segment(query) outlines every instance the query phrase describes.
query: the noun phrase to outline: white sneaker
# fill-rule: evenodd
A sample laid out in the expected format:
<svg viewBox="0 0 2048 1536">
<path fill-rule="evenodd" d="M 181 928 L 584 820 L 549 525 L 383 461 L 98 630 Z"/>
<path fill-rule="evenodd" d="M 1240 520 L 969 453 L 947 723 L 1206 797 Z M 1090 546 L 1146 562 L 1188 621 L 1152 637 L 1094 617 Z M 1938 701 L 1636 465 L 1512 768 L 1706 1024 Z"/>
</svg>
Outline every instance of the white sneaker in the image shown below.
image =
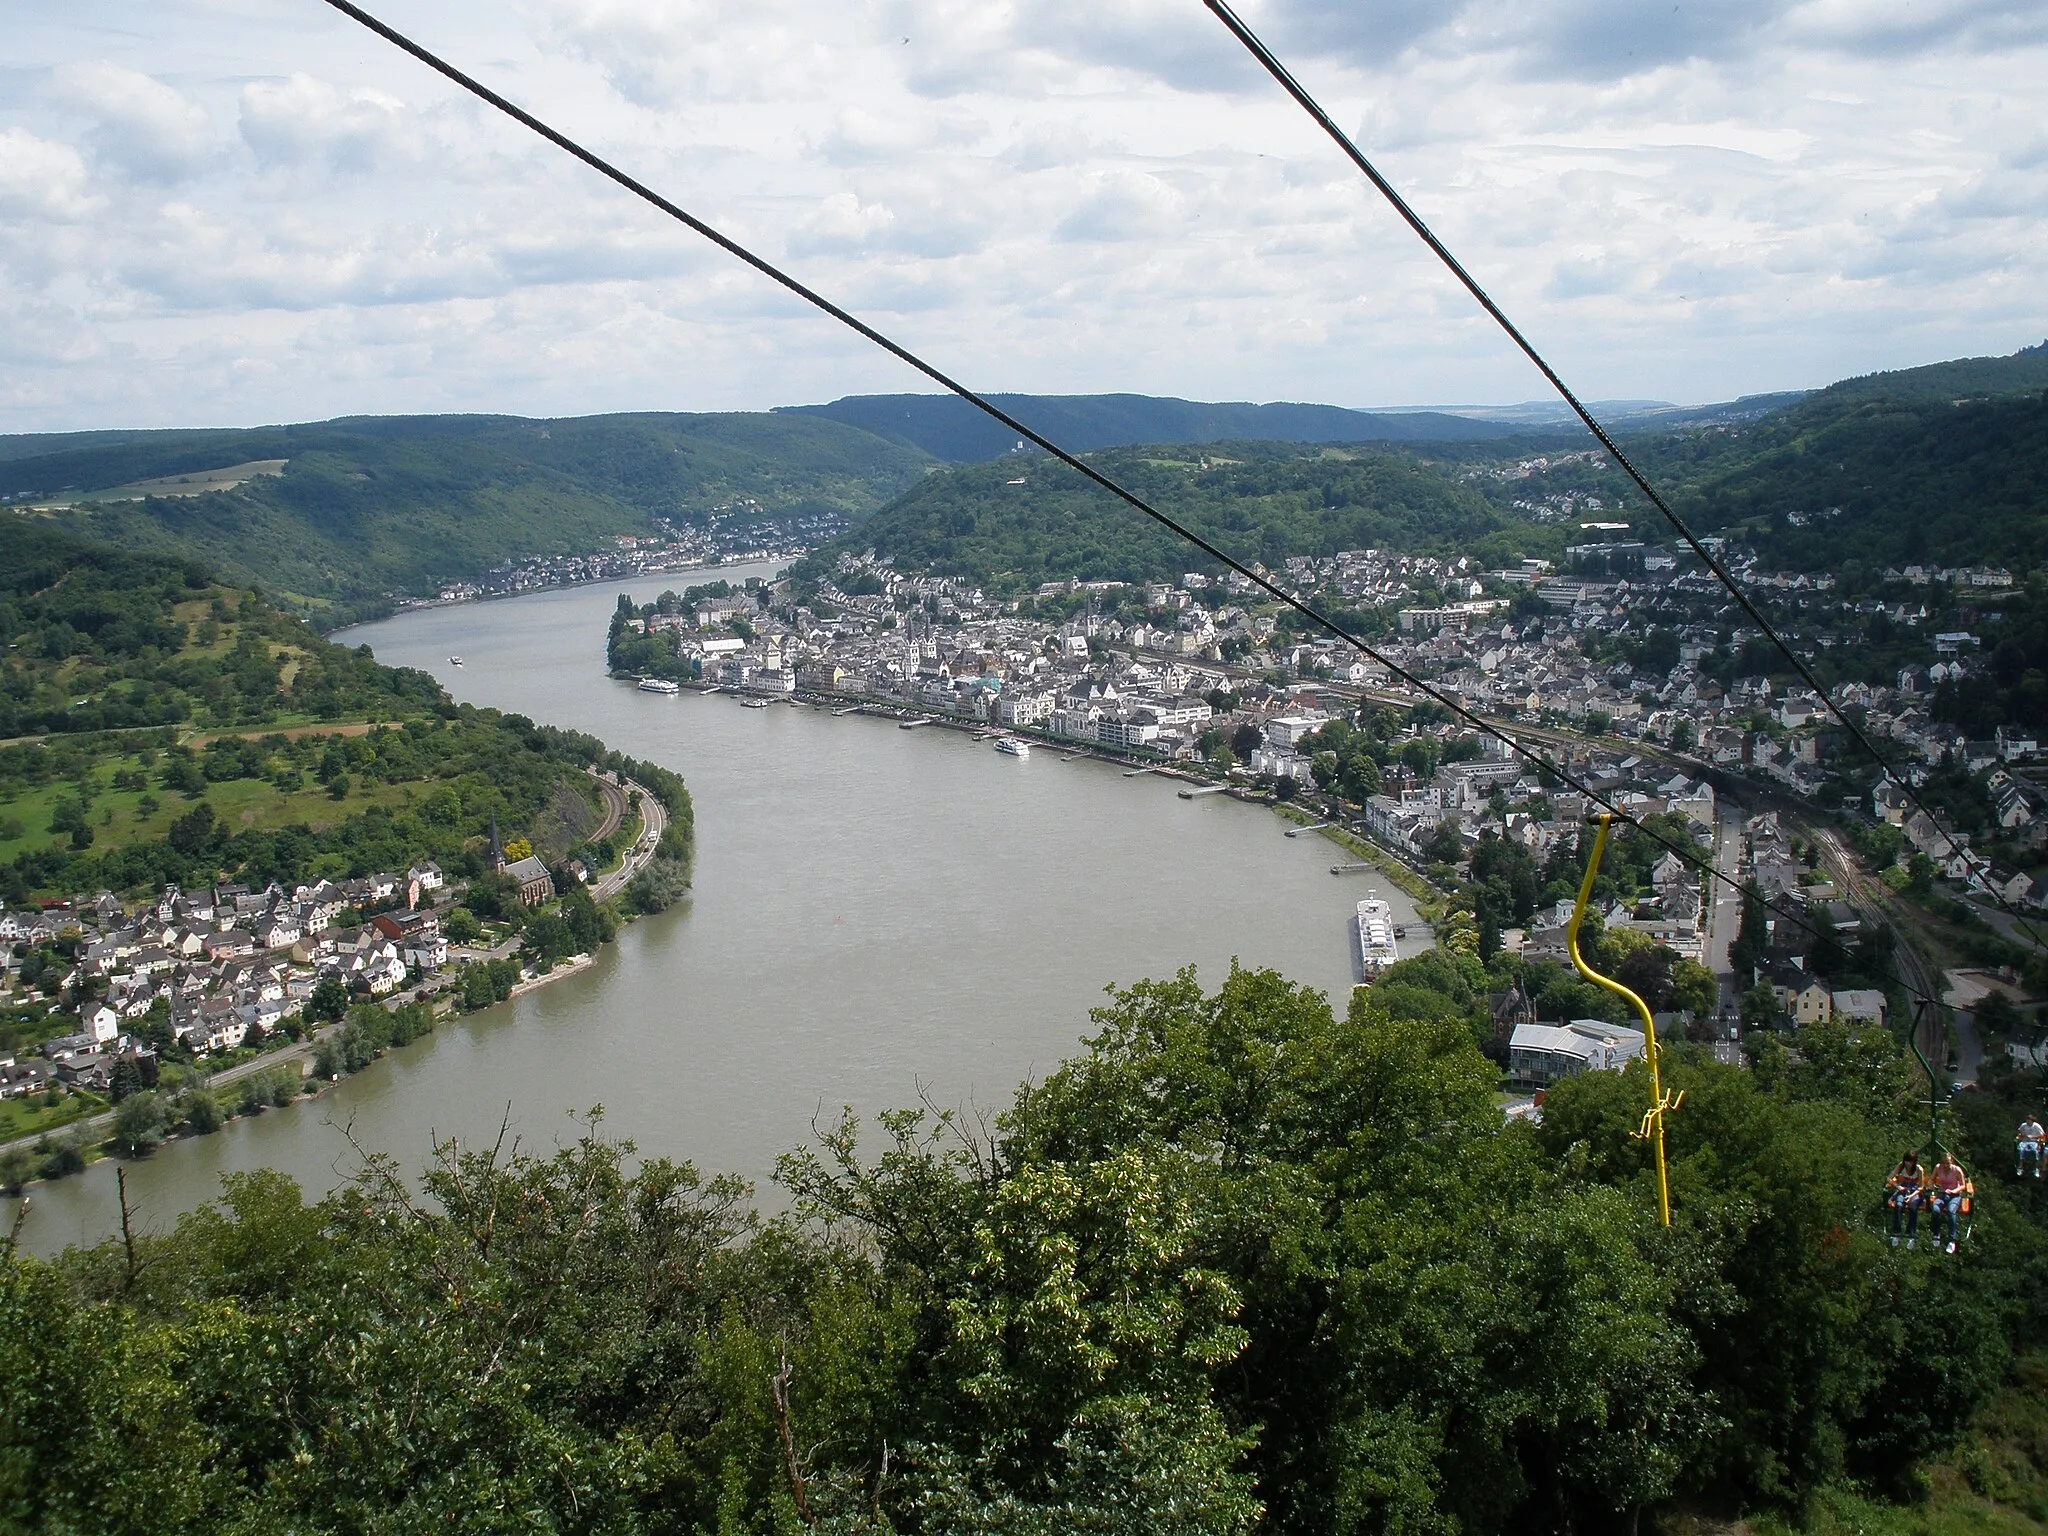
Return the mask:
<svg viewBox="0 0 2048 1536">
<path fill-rule="evenodd" d="M 1913 1238 L 1908 1238 L 1906 1246 L 1909 1251 L 1913 1251 L 1916 1245 L 1917 1239 Z"/>
<path fill-rule="evenodd" d="M 1946 1244 L 1945 1253 L 1953 1255 L 1957 1250 L 1957 1244 L 1951 1241 Z"/>
</svg>

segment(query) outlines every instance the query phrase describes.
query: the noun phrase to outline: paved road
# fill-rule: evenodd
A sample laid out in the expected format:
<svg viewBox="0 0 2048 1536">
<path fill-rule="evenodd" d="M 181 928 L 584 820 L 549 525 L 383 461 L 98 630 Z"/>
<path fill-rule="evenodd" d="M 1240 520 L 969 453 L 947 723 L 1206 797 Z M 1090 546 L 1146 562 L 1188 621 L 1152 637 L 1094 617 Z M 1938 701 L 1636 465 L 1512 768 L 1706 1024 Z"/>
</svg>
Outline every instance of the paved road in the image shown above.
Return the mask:
<svg viewBox="0 0 2048 1536">
<path fill-rule="evenodd" d="M 617 894 L 651 861 L 666 825 L 666 813 L 660 802 L 645 788 L 630 780 L 622 780 L 615 786 L 600 779 L 600 785 L 617 794 L 622 820 L 628 792 L 637 792 L 640 797 L 640 809 L 644 824 L 642 835 L 627 853 L 619 869 L 596 880 L 589 889 L 593 899 L 602 902 Z"/>
<path fill-rule="evenodd" d="M 1742 817 L 1725 813 L 1717 814 L 1714 865 L 1723 878 L 1712 881 L 1708 896 L 1710 904 L 1703 962 L 1717 977 L 1719 1007 L 1726 1012 L 1738 1008 L 1744 979 L 1734 974 L 1729 952 L 1741 926 L 1742 895 L 1738 885 L 1742 843 Z"/>
</svg>

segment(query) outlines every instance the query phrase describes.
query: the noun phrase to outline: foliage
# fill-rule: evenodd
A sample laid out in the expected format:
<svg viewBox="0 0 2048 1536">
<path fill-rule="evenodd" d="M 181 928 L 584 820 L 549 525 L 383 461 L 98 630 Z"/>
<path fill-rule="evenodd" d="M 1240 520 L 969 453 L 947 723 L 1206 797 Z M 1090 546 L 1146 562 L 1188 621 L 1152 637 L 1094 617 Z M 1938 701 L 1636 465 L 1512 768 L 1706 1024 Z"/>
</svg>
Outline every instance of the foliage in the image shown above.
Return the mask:
<svg viewBox="0 0 2048 1536">
<path fill-rule="evenodd" d="M 1472 541 L 1509 526 L 1477 497 L 1409 456 L 1376 450 L 1323 450 L 1241 442 L 1210 450 L 1214 458 L 1185 450 L 1111 449 L 1091 457 L 1108 473 L 1241 559 L 1279 565 L 1288 555 L 1331 554 L 1340 549 L 1391 545 L 1423 552 L 1466 553 Z M 794 568 L 799 576 L 825 573 L 839 552 L 874 549 L 899 563 L 1013 588 L 1072 577 L 1127 580 L 1168 579 L 1209 564 L 1177 538 L 1060 465 L 1036 458 L 1022 466 L 1026 485 L 1011 485 L 1020 468 L 1013 460 L 934 473 L 855 529 Z"/>
<path fill-rule="evenodd" d="M 2048 358 L 2036 348 L 2008 359 L 1983 359 L 1845 381 L 1749 427 L 1701 429 L 1639 439 L 1628 446 L 1690 524 L 1701 533 L 1740 527 L 1771 563 L 1794 570 L 1848 570 L 1851 576 L 1909 563 L 2002 564 L 2024 571 L 2040 564 L 2037 516 L 2048 474 Z"/>
<path fill-rule="evenodd" d="M 0 796 L 49 803 L 55 841 L 26 840 L 0 868 L 0 898 L 17 904 L 36 894 L 210 883 L 224 874 L 259 884 L 354 876 L 435 859 L 454 873 L 474 873 L 494 816 L 511 837 L 562 827 L 561 806 L 595 797 L 584 770 L 623 772 L 648 788 L 669 815 L 662 855 L 687 868 L 694 842 L 689 794 L 675 773 L 613 753 L 595 738 L 452 702 L 425 673 L 379 666 L 367 649 L 333 645 L 252 593 L 227 591 L 188 567 L 91 545 L 28 523 L 10 549 L 22 555 L 0 577 L 0 638 L 13 640 L 0 669 L 0 731 L 39 727 L 53 735 L 0 747 Z M 181 721 L 240 727 L 184 742 L 172 725 L 112 734 L 106 728 L 165 716 Z M 83 848 L 75 831 L 117 807 L 125 810 Z M 341 807 L 304 785 L 346 784 Z M 184 804 L 161 810 L 150 789 L 184 796 Z M 90 691 L 91 706 L 72 707 L 78 689 Z M 382 723 L 343 727 L 348 716 Z"/>
<path fill-rule="evenodd" d="M 1188 1533 L 1615 1529 L 1687 1498 L 1826 1518 L 1845 1480 L 1902 1490 L 1921 1465 L 2021 1499 L 2016 1464 L 1961 1438 L 2000 1398 L 2014 1341 L 2043 1321 L 2042 1213 L 2035 1192 L 1985 1188 L 1968 1257 L 1946 1261 L 1887 1249 L 1871 1228 L 1875 1191 L 1902 1132 L 1894 1060 L 1853 1041 L 1800 1040 L 1797 1061 L 1752 1074 L 1669 1055 L 1674 1227 L 1660 1229 L 1638 1123 L 1646 1089 L 1639 1068 L 1559 1083 L 1539 1127 L 1502 1123 L 1490 1068 L 1457 1018 L 1391 1017 L 1376 987 L 1337 1018 L 1324 998 L 1270 973 L 1237 971 L 1212 995 L 1187 974 L 1113 993 L 1086 1051 L 986 1125 L 924 1110 L 886 1114 L 872 1134 L 849 1116 L 782 1165 L 792 1210 L 768 1222 L 746 1210 L 744 1186 L 657 1159 L 637 1166 L 593 1125 L 556 1152 L 443 1144 L 416 1194 L 382 1161 L 316 1206 L 279 1174 L 239 1175 L 169 1234 L 0 1271 L 0 1525 L 50 1531 L 533 1529 L 562 1531 Z M 1433 983 L 1455 998 L 1493 980 L 1470 956 L 1438 956 Z M 366 1008 L 344 1030 L 380 1028 Z"/>
</svg>

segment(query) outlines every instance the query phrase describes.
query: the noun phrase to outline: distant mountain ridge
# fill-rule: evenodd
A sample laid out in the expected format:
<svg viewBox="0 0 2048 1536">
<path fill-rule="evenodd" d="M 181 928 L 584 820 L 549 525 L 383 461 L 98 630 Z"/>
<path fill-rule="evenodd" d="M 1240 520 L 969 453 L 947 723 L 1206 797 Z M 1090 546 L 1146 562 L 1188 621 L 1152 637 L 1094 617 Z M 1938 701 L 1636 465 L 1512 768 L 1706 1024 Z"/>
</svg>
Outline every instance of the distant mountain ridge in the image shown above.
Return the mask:
<svg viewBox="0 0 2048 1536">
<path fill-rule="evenodd" d="M 1307 403 L 1206 402 L 1133 394 L 1059 396 L 1005 393 L 988 396 L 1000 408 L 1073 452 L 1149 444 L 1172 445 L 1235 441 L 1335 444 L 1416 442 L 1487 441 L 1515 435 L 1520 428 L 1441 412 L 1378 412 Z M 778 413 L 819 415 L 917 448 L 950 463 L 984 462 L 1015 450 L 1017 436 L 957 396 L 926 394 L 847 396 L 827 404 L 778 408 Z"/>
<path fill-rule="evenodd" d="M 588 552 L 617 534 L 649 534 L 659 516 L 694 522 L 720 508 L 744 518 L 829 510 L 852 518 L 867 514 L 913 484 L 930 462 L 916 450 L 822 418 L 754 413 L 699 415 L 647 413 L 549 420 L 496 416 L 365 417 L 252 429 L 62 434 L 0 441 L 0 497 L 34 503 L 257 461 L 283 461 L 281 472 L 208 494 L 85 503 L 44 515 L 126 549 L 201 559 L 233 582 L 257 586 L 330 624 L 374 610 L 389 592 L 427 594 L 441 581 L 474 577 L 510 558 Z"/>
</svg>

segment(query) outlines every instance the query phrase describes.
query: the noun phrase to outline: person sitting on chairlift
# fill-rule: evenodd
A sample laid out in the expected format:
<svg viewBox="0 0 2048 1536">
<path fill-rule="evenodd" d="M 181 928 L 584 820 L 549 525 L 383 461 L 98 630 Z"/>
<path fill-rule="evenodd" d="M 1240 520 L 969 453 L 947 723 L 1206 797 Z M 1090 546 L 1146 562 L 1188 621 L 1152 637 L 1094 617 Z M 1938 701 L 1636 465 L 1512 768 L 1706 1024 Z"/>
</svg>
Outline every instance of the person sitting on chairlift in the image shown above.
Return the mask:
<svg viewBox="0 0 2048 1536">
<path fill-rule="evenodd" d="M 1918 1217 L 1924 1201 L 1927 1177 L 1917 1158 L 1917 1151 L 1908 1149 L 1887 1178 L 1885 1198 L 1890 1214 L 1890 1244 L 1898 1246 L 1903 1217 L 1908 1249 L 1916 1245 Z"/>
<path fill-rule="evenodd" d="M 2037 1179 L 2041 1178 L 2042 1145 L 2044 1137 L 2044 1129 L 2038 1117 L 2030 1113 L 2018 1126 L 2015 1139 L 2016 1153 L 2016 1177 L 2024 1177 L 2027 1171 L 2027 1165 L 2031 1163 L 2033 1176 Z"/>
<path fill-rule="evenodd" d="M 1952 1153 L 1945 1153 L 1933 1172 L 1929 1194 L 1929 1206 L 1938 1223 L 1937 1234 L 1945 1227 L 1945 1251 L 1950 1254 L 1956 1253 L 1959 1239 L 1959 1215 L 1968 1192 L 1969 1185 L 1967 1175 Z"/>
</svg>

